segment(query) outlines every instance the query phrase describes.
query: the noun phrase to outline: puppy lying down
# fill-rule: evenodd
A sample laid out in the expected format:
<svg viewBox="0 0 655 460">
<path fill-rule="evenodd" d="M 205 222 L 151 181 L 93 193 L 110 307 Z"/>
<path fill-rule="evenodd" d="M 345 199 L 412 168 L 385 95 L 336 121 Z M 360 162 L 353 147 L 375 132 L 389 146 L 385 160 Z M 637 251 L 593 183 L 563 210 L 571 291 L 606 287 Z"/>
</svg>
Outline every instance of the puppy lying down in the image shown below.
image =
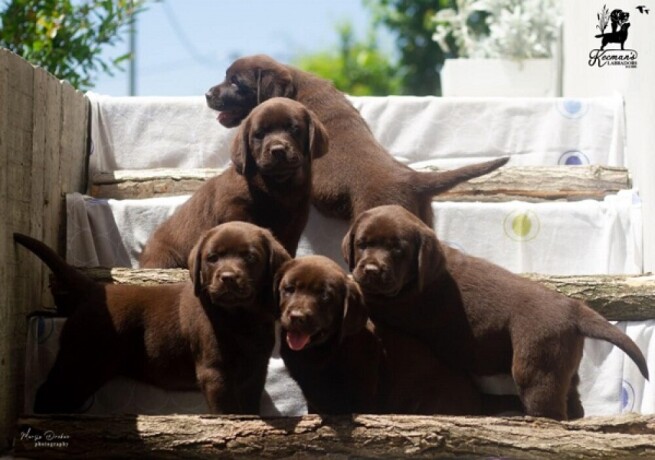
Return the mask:
<svg viewBox="0 0 655 460">
<path fill-rule="evenodd" d="M 13 238 L 44 261 L 53 272 L 55 281 L 52 289 L 59 312 L 68 317 L 60 337 L 60 351 L 46 381 L 38 390 L 34 410 L 41 413 L 74 412 L 101 386 L 116 375 L 123 375 L 171 390 L 201 390 L 212 413 L 258 413 L 269 359 L 275 340 L 274 331 L 275 313 L 272 292 L 273 274 L 290 256 L 268 231 L 247 223 L 233 222 L 218 226 L 204 233 L 193 249 L 189 259 L 191 282 L 152 286 L 103 284 L 95 282 L 63 261 L 56 253 L 39 241 L 17 233 Z"/>
<path fill-rule="evenodd" d="M 636 364 L 644 377 L 648 379 L 648 371 L 643 354 L 631 339 L 582 302 L 564 296 L 479 258 L 469 256 L 439 243 L 433 231 L 411 213 L 398 206 L 382 206 L 365 212 L 354 221 L 342 244 L 343 253 L 353 275 L 360 285 L 372 319 L 376 323 L 395 327 L 419 339 L 447 364 L 477 376 L 511 373 L 527 414 L 562 419 L 580 418 L 584 415 L 577 387 L 579 382 L 578 371 L 585 337 L 606 340 L 624 350 Z"/>
</svg>

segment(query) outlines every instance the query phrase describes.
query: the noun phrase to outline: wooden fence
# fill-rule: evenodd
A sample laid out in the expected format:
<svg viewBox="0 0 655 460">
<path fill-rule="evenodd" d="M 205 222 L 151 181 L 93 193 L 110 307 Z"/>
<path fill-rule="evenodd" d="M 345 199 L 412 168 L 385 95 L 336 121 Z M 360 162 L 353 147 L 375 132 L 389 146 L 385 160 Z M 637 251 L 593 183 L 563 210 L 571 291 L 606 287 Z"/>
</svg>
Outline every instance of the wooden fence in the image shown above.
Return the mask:
<svg viewBox="0 0 655 460">
<path fill-rule="evenodd" d="M 16 420 L 22 404 L 26 326 L 26 313 L 52 301 L 46 289 L 48 280 L 43 264 L 25 251 L 17 251 L 12 238 L 13 231 L 31 235 L 63 251 L 65 232 L 64 193 L 84 190 L 88 124 L 88 102 L 85 96 L 66 83 L 61 82 L 43 70 L 35 67 L 9 51 L 0 49 L 0 329 L 0 452 L 4 450 L 14 433 Z"/>
</svg>

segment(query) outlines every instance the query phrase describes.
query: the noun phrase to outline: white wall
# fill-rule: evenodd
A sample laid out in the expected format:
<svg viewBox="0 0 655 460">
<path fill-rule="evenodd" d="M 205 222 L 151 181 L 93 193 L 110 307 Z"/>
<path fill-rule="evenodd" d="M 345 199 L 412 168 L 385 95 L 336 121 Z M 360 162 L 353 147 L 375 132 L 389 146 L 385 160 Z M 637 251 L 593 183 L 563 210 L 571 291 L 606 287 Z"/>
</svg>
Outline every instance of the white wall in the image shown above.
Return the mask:
<svg viewBox="0 0 655 460">
<path fill-rule="evenodd" d="M 633 180 L 641 195 L 644 223 L 644 271 L 655 271 L 655 0 L 568 0 L 563 2 L 564 14 L 563 58 L 563 96 L 569 97 L 608 95 L 617 90 L 623 95 L 626 105 L 628 164 Z M 601 41 L 593 35 L 600 33 L 596 27 L 598 23 L 597 15 L 605 4 L 610 11 L 617 8 L 630 13 L 630 28 L 624 48 L 637 50 L 637 68 L 618 66 L 593 67 L 588 64 L 590 50 L 600 47 Z M 649 14 L 642 14 L 635 7 L 639 5 L 645 5 L 651 10 Z M 605 48 L 619 48 L 618 44 L 608 44 Z M 611 31 L 609 26 L 605 32 Z"/>
</svg>

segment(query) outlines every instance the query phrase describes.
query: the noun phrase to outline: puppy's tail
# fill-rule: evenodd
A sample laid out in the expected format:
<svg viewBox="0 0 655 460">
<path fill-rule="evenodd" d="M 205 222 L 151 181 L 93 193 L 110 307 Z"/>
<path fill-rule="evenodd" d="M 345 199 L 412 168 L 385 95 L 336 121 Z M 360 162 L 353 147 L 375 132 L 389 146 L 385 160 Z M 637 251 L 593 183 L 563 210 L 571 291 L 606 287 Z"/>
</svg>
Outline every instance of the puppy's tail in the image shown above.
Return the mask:
<svg viewBox="0 0 655 460">
<path fill-rule="evenodd" d="M 504 165 L 510 160 L 508 156 L 497 159 L 465 166 L 447 171 L 423 172 L 417 172 L 415 179 L 414 186 L 422 193 L 428 195 L 437 195 L 446 191 L 463 182 L 489 173 Z"/>
<path fill-rule="evenodd" d="M 87 288 L 91 287 L 96 284 L 93 280 L 72 267 L 53 250 L 49 247 L 40 241 L 25 235 L 18 233 L 13 233 L 14 241 L 28 249 L 44 262 L 53 273 L 56 281 L 51 287 L 52 292 L 56 302 L 58 311 L 68 316 L 74 308 L 74 303 L 70 302 L 77 292 L 85 292 Z"/>
<path fill-rule="evenodd" d="M 649 373 L 645 357 L 634 341 L 596 312 L 581 302 L 579 302 L 577 327 L 581 334 L 587 337 L 597 339 L 608 341 L 623 350 L 636 364 L 644 378 L 649 379 Z"/>
</svg>

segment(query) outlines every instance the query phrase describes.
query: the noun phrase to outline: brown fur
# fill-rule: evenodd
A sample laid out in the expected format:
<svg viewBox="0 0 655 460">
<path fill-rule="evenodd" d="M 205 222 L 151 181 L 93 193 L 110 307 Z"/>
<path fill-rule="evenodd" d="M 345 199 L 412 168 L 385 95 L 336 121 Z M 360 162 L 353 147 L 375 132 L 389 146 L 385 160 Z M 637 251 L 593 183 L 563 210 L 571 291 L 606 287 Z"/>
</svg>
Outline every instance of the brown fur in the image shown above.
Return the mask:
<svg viewBox="0 0 655 460">
<path fill-rule="evenodd" d="M 211 88 L 206 95 L 208 106 L 220 112 L 219 121 L 226 127 L 237 126 L 253 107 L 271 97 L 283 97 L 295 99 L 314 111 L 325 127 L 330 138 L 330 153 L 314 163 L 313 203 L 322 213 L 343 219 L 349 219 L 372 207 L 387 204 L 398 204 L 420 217 L 427 225 L 432 225 L 433 215 L 431 205 L 431 196 L 441 193 L 466 180 L 489 173 L 506 163 L 508 157 L 444 172 L 418 172 L 394 159 L 375 139 L 364 119 L 340 91 L 336 90 L 330 82 L 303 71 L 279 63 L 267 56 L 258 55 L 238 59 L 227 69 L 225 81 Z"/>
<path fill-rule="evenodd" d="M 60 335 L 60 351 L 46 381 L 38 390 L 34 410 L 43 413 L 75 411 L 106 382 L 116 375 L 124 375 L 170 390 L 202 390 L 212 413 L 241 413 L 258 414 L 269 359 L 274 343 L 275 313 L 272 296 L 273 272 L 290 257 L 268 231 L 247 223 L 233 222 L 216 227 L 205 233 L 194 248 L 189 262 L 192 278 L 191 282 L 154 286 L 119 285 L 97 283 L 70 266 L 44 244 L 27 236 L 14 234 L 15 240 L 41 258 L 54 273 L 58 308 L 70 314 Z"/>
<path fill-rule="evenodd" d="M 192 247 L 202 232 L 222 223 L 232 221 L 246 221 L 269 229 L 291 255 L 295 255 L 299 239 L 308 219 L 311 188 L 311 165 L 313 160 L 322 156 L 328 150 L 328 141 L 324 128 L 313 113 L 297 102 L 277 97 L 268 101 L 252 111 L 241 126 L 232 146 L 232 165 L 222 174 L 207 181 L 167 220 L 157 228 L 147 243 L 140 257 L 140 267 L 145 268 L 187 268 L 187 260 Z"/>
<path fill-rule="evenodd" d="M 648 370 L 642 353 L 632 340 L 583 303 L 552 291 L 535 282 L 527 280 L 482 259 L 469 256 L 439 243 L 434 232 L 414 216 L 398 206 L 384 206 L 366 212 L 356 220 L 343 241 L 343 252 L 355 279 L 359 282 L 374 322 L 390 324 L 419 338 L 447 363 L 478 375 L 511 373 L 528 415 L 549 417 L 557 419 L 578 418 L 584 414 L 577 389 L 578 379 L 577 371 L 582 355 L 584 337 L 606 340 L 621 348 L 635 361 L 644 376 L 648 378 Z"/>
<path fill-rule="evenodd" d="M 276 291 L 279 298 L 282 330 L 281 343 L 281 355 L 292 377 L 298 382 L 306 397 L 311 411 L 330 414 L 369 413 L 440 414 L 469 415 L 521 408 L 515 398 L 483 398 L 466 373 L 448 368 L 424 345 L 417 340 L 383 325 L 374 326 L 367 318 L 367 313 L 359 287 L 336 263 L 322 256 L 308 256 L 285 263 L 276 277 Z"/>
</svg>

